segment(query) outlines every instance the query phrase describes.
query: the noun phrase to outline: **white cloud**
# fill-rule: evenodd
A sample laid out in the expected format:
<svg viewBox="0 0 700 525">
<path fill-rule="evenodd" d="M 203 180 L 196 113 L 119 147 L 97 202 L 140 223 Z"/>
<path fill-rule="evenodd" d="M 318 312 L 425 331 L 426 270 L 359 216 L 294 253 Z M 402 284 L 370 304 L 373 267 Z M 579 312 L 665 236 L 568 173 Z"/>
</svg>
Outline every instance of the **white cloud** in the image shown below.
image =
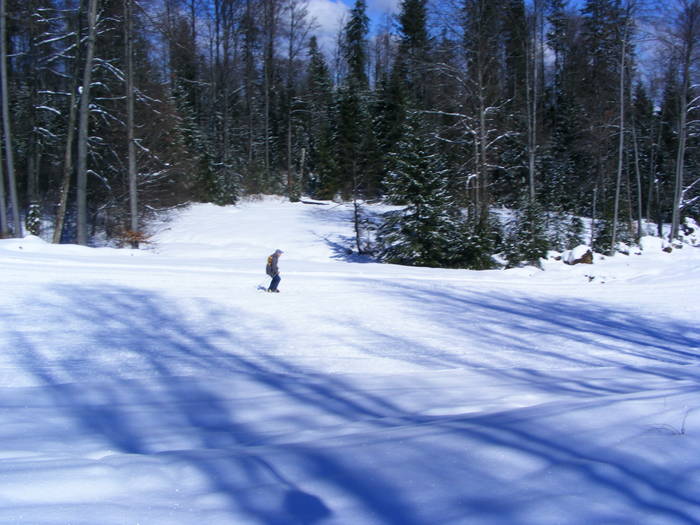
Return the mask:
<svg viewBox="0 0 700 525">
<path fill-rule="evenodd" d="M 390 13 L 395 14 L 399 12 L 401 0 L 368 0 L 368 10 L 370 10 L 379 13 Z"/>
<path fill-rule="evenodd" d="M 314 32 L 322 49 L 328 53 L 333 50 L 337 36 L 339 30 L 346 21 L 349 10 L 348 6 L 341 0 L 310 0 L 308 7 L 308 11 L 311 17 L 315 19 L 318 29 Z"/>
<path fill-rule="evenodd" d="M 320 47 L 327 53 L 332 53 L 335 46 L 339 30 L 343 27 L 348 18 L 351 9 L 356 0 L 309 0 L 308 11 L 311 17 L 315 19 L 318 28 L 313 32 L 317 37 Z M 367 13 L 370 18 L 370 26 L 372 27 L 387 14 L 395 14 L 399 12 L 401 0 L 367 0 Z"/>
</svg>

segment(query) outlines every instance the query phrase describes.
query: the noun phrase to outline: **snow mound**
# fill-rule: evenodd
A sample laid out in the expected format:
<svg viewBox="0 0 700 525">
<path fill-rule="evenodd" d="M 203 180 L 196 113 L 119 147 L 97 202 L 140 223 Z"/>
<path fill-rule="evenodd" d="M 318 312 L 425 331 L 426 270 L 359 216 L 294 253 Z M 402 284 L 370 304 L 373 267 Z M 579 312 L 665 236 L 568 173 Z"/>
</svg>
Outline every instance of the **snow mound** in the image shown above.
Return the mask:
<svg viewBox="0 0 700 525">
<path fill-rule="evenodd" d="M 570 250 L 567 251 L 562 254 L 562 259 L 566 264 L 571 265 L 582 263 L 593 264 L 593 253 L 590 247 L 586 245 L 580 245 Z"/>
</svg>

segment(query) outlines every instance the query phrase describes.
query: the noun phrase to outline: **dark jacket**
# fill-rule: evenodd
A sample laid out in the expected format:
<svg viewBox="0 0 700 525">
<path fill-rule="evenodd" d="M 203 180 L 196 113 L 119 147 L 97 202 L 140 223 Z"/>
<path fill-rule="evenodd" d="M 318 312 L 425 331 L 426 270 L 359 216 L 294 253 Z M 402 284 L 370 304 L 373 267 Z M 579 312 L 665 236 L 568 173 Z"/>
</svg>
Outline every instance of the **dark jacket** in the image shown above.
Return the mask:
<svg viewBox="0 0 700 525">
<path fill-rule="evenodd" d="M 276 252 L 269 256 L 267 260 L 266 272 L 271 278 L 279 274 L 279 270 L 278 265 L 279 254 Z"/>
</svg>

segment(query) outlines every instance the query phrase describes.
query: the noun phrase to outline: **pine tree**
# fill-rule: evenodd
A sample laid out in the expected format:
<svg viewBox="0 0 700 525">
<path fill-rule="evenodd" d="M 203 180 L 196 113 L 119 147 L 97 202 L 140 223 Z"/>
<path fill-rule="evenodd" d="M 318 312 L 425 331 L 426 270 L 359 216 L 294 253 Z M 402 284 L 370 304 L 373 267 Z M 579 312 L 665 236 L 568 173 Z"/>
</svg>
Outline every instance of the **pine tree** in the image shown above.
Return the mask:
<svg viewBox="0 0 700 525">
<path fill-rule="evenodd" d="M 381 248 L 380 259 L 390 263 L 416 266 L 449 267 L 459 266 L 460 259 L 462 223 L 460 213 L 448 191 L 446 172 L 433 142 L 425 134 L 417 117 L 414 112 L 407 118 L 404 135 L 392 157 L 393 168 L 390 172 L 386 184 L 390 201 L 406 206 L 401 211 L 391 214 L 380 228 L 378 234 L 378 241 Z"/>
<path fill-rule="evenodd" d="M 523 108 L 523 101 L 526 91 L 527 50 L 529 46 L 527 20 L 524 0 L 508 0 L 504 9 L 503 29 L 504 37 L 505 65 L 505 96 L 512 100 L 511 104 L 517 110 Z"/>
<path fill-rule="evenodd" d="M 207 140 L 201 131 L 195 120 L 194 110 L 190 105 L 190 92 L 182 87 L 177 83 L 173 96 L 174 100 L 173 104 L 177 109 L 180 119 L 180 124 L 176 130 L 175 136 L 177 140 L 181 142 L 181 147 L 189 153 L 191 165 L 189 166 L 187 183 L 190 189 L 192 198 L 204 202 L 215 202 L 219 200 L 217 196 L 219 183 Z"/>
<path fill-rule="evenodd" d="M 316 183 L 321 172 L 327 173 L 331 157 L 330 150 L 330 135 L 332 127 L 333 93 L 330 72 L 323 54 L 319 48 L 316 37 L 312 36 L 309 43 L 309 61 L 307 67 L 305 94 L 304 99 L 307 111 L 303 113 L 305 117 L 305 125 L 306 145 L 308 149 L 307 160 L 309 176 L 308 182 L 302 181 L 302 189 L 312 194 L 317 192 Z"/>
<path fill-rule="evenodd" d="M 388 167 L 386 162 L 402 135 L 404 122 L 408 110 L 405 90 L 397 74 L 393 73 L 388 78 L 384 78 L 380 81 L 376 91 L 376 99 L 373 110 L 374 119 L 373 128 L 376 138 L 379 152 L 384 160 L 383 166 L 384 174 Z"/>
<path fill-rule="evenodd" d="M 568 98 L 562 97 L 553 110 L 551 129 L 551 135 L 546 154 L 542 160 L 543 184 L 539 197 L 540 201 L 545 208 L 552 211 L 569 212 L 577 211 L 581 202 L 585 202 L 586 197 L 585 192 L 589 190 L 589 181 L 585 178 L 590 176 L 588 156 L 583 154 L 580 143 L 581 135 L 579 126 L 583 125 L 582 118 L 583 110 Z"/>
<path fill-rule="evenodd" d="M 35 203 L 30 204 L 27 212 L 26 225 L 27 233 L 35 236 L 39 236 L 41 232 L 41 209 L 38 203 Z"/>
<path fill-rule="evenodd" d="M 373 131 L 370 109 L 372 104 L 371 95 L 368 89 L 366 48 L 367 44 L 368 21 L 365 0 L 357 0 L 343 34 L 343 54 L 347 65 L 348 73 L 336 96 L 336 102 L 332 120 L 334 125 L 332 143 L 334 159 L 327 166 L 320 181 L 319 196 L 326 198 L 333 198 L 338 194 L 345 200 L 354 199 L 372 192 L 376 187 L 381 168 L 379 160 L 377 141 Z"/>
<path fill-rule="evenodd" d="M 585 66 L 579 74 L 583 73 L 583 79 L 579 75 L 577 91 L 588 122 L 588 133 L 585 146 L 593 162 L 595 182 L 600 186 L 605 186 L 604 194 L 612 198 L 614 178 L 609 176 L 616 171 L 617 154 L 616 127 L 619 111 L 618 103 L 619 65 L 618 26 L 625 23 L 620 18 L 616 0 L 587 0 L 581 12 L 583 17 L 582 45 L 586 58 Z"/>
<path fill-rule="evenodd" d="M 400 83 L 402 89 L 414 107 L 424 109 L 428 106 L 428 92 L 430 88 L 430 78 L 428 65 L 430 49 L 430 39 L 427 28 L 427 15 L 426 0 L 403 0 L 398 18 L 399 24 L 399 42 L 393 74 Z"/>
<path fill-rule="evenodd" d="M 335 172 L 327 172 L 325 180 L 321 181 L 321 190 L 323 198 L 333 198 L 339 192 L 344 201 L 352 198 L 354 194 L 364 188 L 371 173 L 369 169 L 372 152 L 375 145 L 368 106 L 364 94 L 355 88 L 355 84 L 347 84 L 338 91 L 334 122 L 335 126 L 332 143 L 335 168 Z"/>
<path fill-rule="evenodd" d="M 567 55 L 567 39 L 568 21 L 566 13 L 567 5 L 567 0 L 549 0 L 549 15 L 547 19 L 549 23 L 549 30 L 546 35 L 548 44 L 554 55 L 554 59 L 555 89 L 560 89 L 564 65 Z"/>
<path fill-rule="evenodd" d="M 566 249 L 572 249 L 584 243 L 584 229 L 585 231 L 583 220 L 579 217 L 575 216 L 571 216 L 568 227 L 566 237 L 566 243 L 564 247 Z"/>
<path fill-rule="evenodd" d="M 504 242 L 502 238 L 501 224 L 493 214 L 489 214 L 486 221 L 478 222 L 471 221 L 464 223 L 459 233 L 460 243 L 458 247 L 457 259 L 460 267 L 475 270 L 489 270 L 500 266 L 492 256 L 500 250 Z"/>
<path fill-rule="evenodd" d="M 347 82 L 354 85 L 356 89 L 363 90 L 368 87 L 368 82 L 367 69 L 368 65 L 367 48 L 367 36 L 369 29 L 369 19 L 366 13 L 367 7 L 365 0 L 356 0 L 355 4 L 350 14 L 350 18 L 347 23 L 344 30 L 343 51 L 344 57 L 348 67 L 348 73 Z"/>
<path fill-rule="evenodd" d="M 506 243 L 505 255 L 509 267 L 515 267 L 525 264 L 541 267 L 540 259 L 545 257 L 549 245 L 546 234 L 543 209 L 537 202 L 527 199 L 515 213 L 514 217 L 509 226 L 509 233 Z"/>
</svg>

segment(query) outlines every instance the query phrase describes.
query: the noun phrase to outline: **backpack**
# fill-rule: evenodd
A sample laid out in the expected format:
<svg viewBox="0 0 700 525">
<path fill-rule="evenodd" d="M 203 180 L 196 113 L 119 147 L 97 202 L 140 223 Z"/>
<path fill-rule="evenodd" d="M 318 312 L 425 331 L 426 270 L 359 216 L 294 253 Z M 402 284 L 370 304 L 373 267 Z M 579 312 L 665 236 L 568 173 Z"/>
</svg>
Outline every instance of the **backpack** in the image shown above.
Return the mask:
<svg viewBox="0 0 700 525">
<path fill-rule="evenodd" d="M 267 257 L 266 274 L 271 277 L 274 277 L 272 269 L 273 260 L 273 256 L 271 255 Z"/>
</svg>

